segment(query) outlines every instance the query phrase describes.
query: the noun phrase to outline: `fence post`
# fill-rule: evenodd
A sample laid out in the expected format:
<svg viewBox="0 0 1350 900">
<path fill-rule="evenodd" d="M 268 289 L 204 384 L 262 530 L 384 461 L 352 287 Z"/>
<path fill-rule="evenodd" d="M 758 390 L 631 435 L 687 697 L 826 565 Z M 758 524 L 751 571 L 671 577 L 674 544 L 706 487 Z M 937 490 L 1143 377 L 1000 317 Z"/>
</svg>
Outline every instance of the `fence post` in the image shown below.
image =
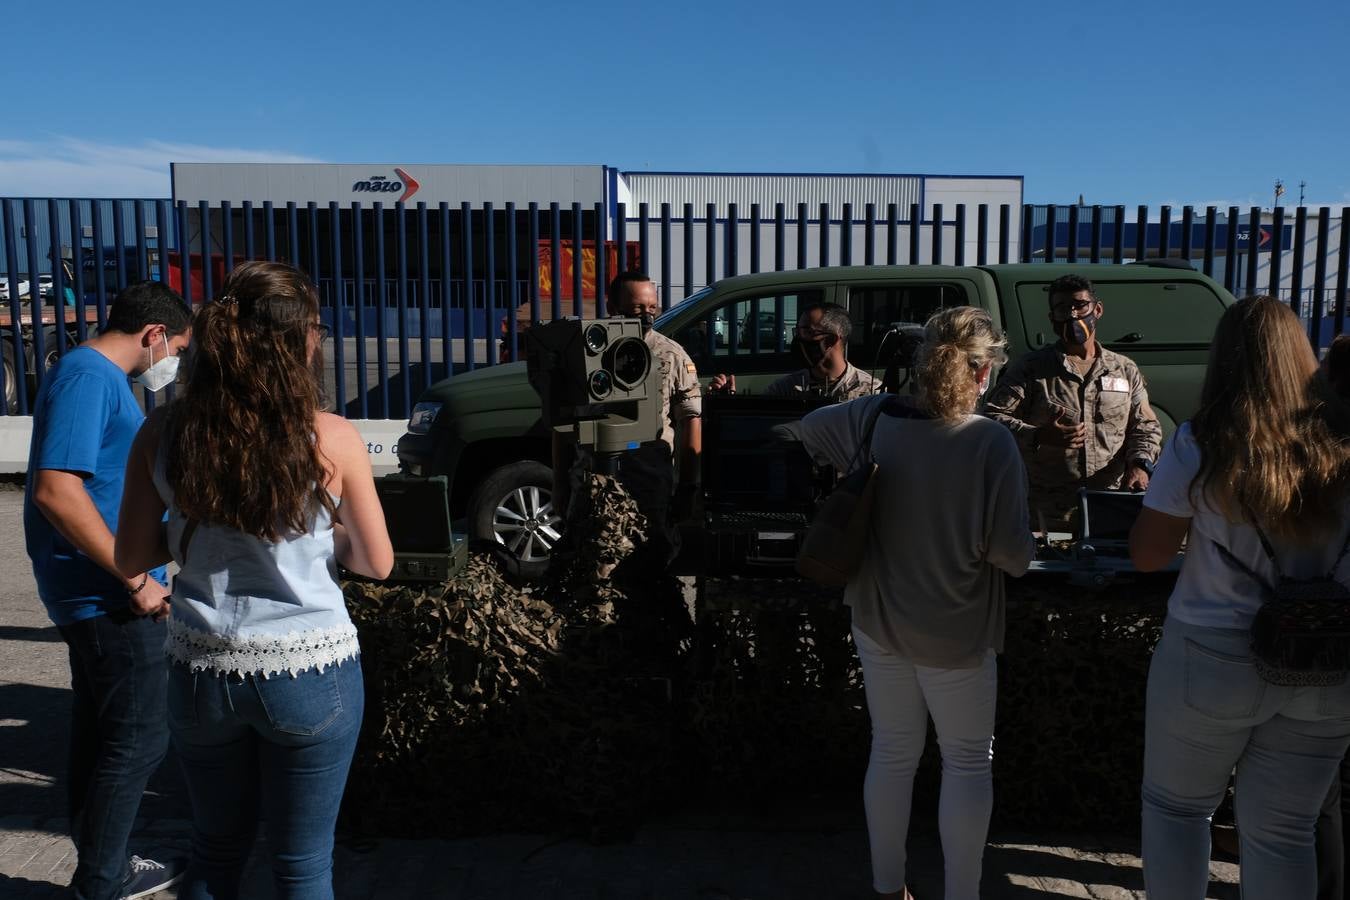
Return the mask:
<svg viewBox="0 0 1350 900">
<path fill-rule="evenodd" d="M 1020 245 L 1021 253 L 1021 262 L 1025 264 L 1033 261 L 1034 248 L 1032 238 L 1034 226 L 1034 208 L 1030 205 L 1022 205 L 1023 218 Z"/>
<path fill-rule="evenodd" d="M 596 201 L 593 207 L 593 214 L 595 218 L 595 245 L 596 249 L 595 262 L 595 317 L 605 317 L 608 312 L 607 307 L 606 290 L 608 278 L 608 259 L 607 246 L 608 232 L 604 202 Z"/>
<path fill-rule="evenodd" d="M 222 253 L 224 264 L 223 269 L 224 273 L 227 277 L 234 265 L 233 236 L 232 221 L 233 219 L 231 201 L 223 200 L 220 205 L 222 222 L 221 239 Z M 316 270 L 311 276 L 317 288 L 318 280 L 318 274 Z M 144 233 L 141 224 L 137 221 L 137 229 L 138 235 Z M 315 208 L 312 203 L 309 208 L 311 216 L 314 216 Z M 141 254 L 138 248 L 138 265 L 140 265 Z"/>
<path fill-rule="evenodd" d="M 1182 217 L 1182 227 L 1180 253 L 1183 260 L 1190 261 L 1192 254 L 1192 245 L 1193 207 L 1186 204 L 1183 208 Z"/>
<path fill-rule="evenodd" d="M 1078 263 L 1079 248 L 1078 231 L 1080 212 L 1080 207 L 1076 203 L 1068 209 L 1067 261 L 1074 264 Z"/>
<path fill-rule="evenodd" d="M 1305 258 L 1306 226 L 1306 207 L 1299 206 L 1296 212 L 1295 229 L 1291 278 L 1291 304 L 1295 313 L 1301 315 L 1303 307 L 1301 294 L 1303 287 L 1303 270 Z"/>
<path fill-rule="evenodd" d="M 661 216 L 661 240 L 662 244 L 661 263 L 661 302 L 663 311 L 669 309 L 671 305 L 672 251 L 671 243 L 672 237 L 671 206 L 667 201 L 660 204 Z M 620 246 L 622 246 L 622 231 L 618 237 Z"/>
<path fill-rule="evenodd" d="M 361 204 L 353 201 L 351 210 L 354 275 L 354 322 L 358 411 L 359 419 L 369 419 L 369 389 L 365 324 L 365 283 L 363 221 Z"/>
<path fill-rule="evenodd" d="M 866 203 L 865 208 L 865 214 L 866 218 L 864 238 L 865 242 L 864 261 L 867 266 L 875 265 L 875 231 L 876 207 L 875 203 Z"/>
<path fill-rule="evenodd" d="M 693 208 L 691 203 L 684 203 L 682 212 L 684 263 L 683 262 L 684 298 L 688 297 L 694 293 L 693 284 L 694 273 L 693 256 Z"/>
<path fill-rule="evenodd" d="M 444 378 L 450 378 L 453 374 L 453 353 L 454 343 L 453 320 L 454 311 L 453 296 L 453 262 L 452 213 L 448 201 L 439 201 L 437 209 L 439 213 L 441 233 L 441 245 L 440 250 L 441 262 L 440 283 L 441 305 L 441 351 L 443 359 L 442 368 Z"/>
<path fill-rule="evenodd" d="M 922 211 L 921 204 L 913 203 L 910 208 L 909 265 L 916 265 L 920 264 L 921 247 Z"/>
<path fill-rule="evenodd" d="M 819 210 L 818 253 L 818 264 L 823 267 L 829 266 L 830 244 L 829 234 L 830 214 L 828 203 L 821 203 Z"/>
<path fill-rule="evenodd" d="M 378 377 L 381 404 L 380 409 L 381 417 L 387 419 L 392 418 L 390 409 L 387 334 L 387 271 L 384 210 L 381 202 L 377 201 L 373 203 L 373 216 L 375 247 L 376 275 L 376 300 L 377 312 L 376 321 Z"/>
<path fill-rule="evenodd" d="M 1113 264 L 1123 264 L 1124 254 L 1125 205 L 1118 205 L 1114 207 L 1115 219 L 1115 230 L 1113 244 Z"/>
<path fill-rule="evenodd" d="M 1046 208 L 1044 259 L 1048 264 L 1056 262 L 1057 244 L 1057 229 L 1058 209 L 1055 204 L 1048 204 Z"/>
<path fill-rule="evenodd" d="M 1203 258 L 1202 269 L 1205 275 L 1211 277 L 1213 276 L 1216 248 L 1216 226 L 1217 208 L 1209 205 L 1206 209 L 1205 242 L 1203 252 Z"/>
<path fill-rule="evenodd" d="M 889 203 L 887 207 L 887 264 L 893 266 L 898 264 L 899 230 L 899 208 L 897 203 Z"/>
<path fill-rule="evenodd" d="M 418 236 L 418 293 L 419 353 L 422 376 L 422 390 L 426 390 L 432 382 L 431 362 L 432 352 L 430 316 L 431 299 L 429 230 L 428 209 L 425 202 L 420 201 L 415 204 Z M 443 315 L 448 314 L 448 310 L 443 310 Z"/>
<path fill-rule="evenodd" d="M 1101 262 L 1103 214 L 1102 205 L 1094 204 L 1092 208 L 1090 252 L 1090 263 L 1097 264 Z M 1121 223 L 1117 222 L 1116 227 L 1118 231 Z"/>
<path fill-rule="evenodd" d="M 515 203 L 508 201 L 505 208 L 507 225 L 506 232 L 507 245 L 508 297 L 509 306 L 505 320 L 507 332 L 507 360 L 514 362 L 517 357 L 517 318 L 520 305 L 518 272 L 519 268 L 519 244 L 517 231 L 518 219 Z"/>
<path fill-rule="evenodd" d="M 475 335 L 473 309 L 474 311 L 474 262 L 472 216 L 470 204 L 466 201 L 461 201 L 461 227 L 463 246 L 464 305 L 465 311 L 464 320 L 465 366 L 468 371 L 475 370 Z M 574 248 L 574 267 L 580 269 L 580 257 L 579 248 Z M 555 293 L 561 294 L 560 285 L 555 283 Z M 578 290 L 578 298 L 576 302 L 580 303 Z"/>
<path fill-rule="evenodd" d="M 1168 205 L 1162 205 L 1160 211 L 1158 258 L 1164 258 L 1170 257 L 1170 239 L 1171 207 Z"/>
<path fill-rule="evenodd" d="M 331 238 L 333 285 L 332 337 L 335 375 L 335 403 L 338 414 L 347 418 L 345 380 L 345 339 L 346 333 L 342 255 L 342 234 L 339 221 L 339 210 L 337 201 L 330 201 L 329 208 Z"/>
<path fill-rule="evenodd" d="M 808 251 L 808 236 L 807 231 L 808 223 L 806 203 L 798 203 L 797 208 L 797 269 L 807 269 Z"/>
<path fill-rule="evenodd" d="M 977 265 L 984 266 L 988 261 L 988 254 L 987 249 L 989 229 L 989 207 L 987 203 L 980 203 L 977 208 Z"/>
<path fill-rule="evenodd" d="M 1006 264 L 1010 261 L 1012 228 L 1011 221 L 1011 204 L 1000 204 L 999 217 L 999 245 L 998 260 L 999 264 Z"/>
<path fill-rule="evenodd" d="M 760 204 L 754 202 L 751 206 L 750 229 L 750 273 L 756 273 L 760 271 L 761 236 L 761 209 Z"/>
<path fill-rule="evenodd" d="M 21 321 L 21 300 L 19 296 L 17 254 L 14 208 L 12 199 L 4 199 L 0 204 L 0 210 L 3 214 L 3 238 L 6 258 L 9 262 L 8 269 L 9 309 L 12 322 Z M 21 329 L 11 327 L 9 336 L 11 342 L 5 355 L 9 356 L 16 383 L 15 388 L 18 404 L 18 415 L 28 415 L 28 409 L 23 347 Z M 4 392 L 0 389 L 0 403 L 4 403 Z M 15 412 L 6 407 L 5 414 L 11 415 Z M 33 277 L 30 271 L 30 290 Z"/>
<path fill-rule="evenodd" d="M 1284 216 L 1284 208 L 1276 206 L 1273 211 L 1272 218 L 1271 253 L 1269 271 L 1269 284 L 1268 293 L 1277 298 L 1282 278 L 1282 262 L 1283 246 L 1282 235 Z"/>
<path fill-rule="evenodd" d="M 268 261 L 276 261 L 277 256 L 276 243 L 276 234 L 273 203 L 269 200 L 263 202 L 265 252 Z M 183 245 L 180 252 L 187 253 L 187 248 Z"/>
<path fill-rule="evenodd" d="M 1343 207 L 1340 226 L 1340 239 L 1338 251 L 1338 268 L 1335 301 L 1335 327 L 1337 335 L 1344 333 L 1347 301 L 1350 301 L 1348 293 L 1350 289 L 1350 207 Z"/>
<path fill-rule="evenodd" d="M 408 309 L 408 276 L 406 223 L 405 206 L 402 201 L 395 201 L 394 210 L 397 260 L 397 280 L 396 284 L 399 366 L 403 405 L 401 411 L 406 418 L 411 413 L 411 389 L 410 352 L 407 317 Z"/>
<path fill-rule="evenodd" d="M 649 203 L 641 202 L 638 209 L 639 221 L 639 270 L 645 275 L 650 275 L 649 248 Z"/>
<path fill-rule="evenodd" d="M 965 265 L 966 210 L 966 204 L 962 203 L 956 205 L 955 224 L 954 257 L 954 265 L 961 266 Z"/>
<path fill-rule="evenodd" d="M 1318 212 L 1318 232 L 1315 267 L 1315 286 L 1312 305 L 1312 343 L 1315 351 L 1320 353 L 1323 321 L 1325 314 L 1325 283 L 1327 275 L 1327 253 L 1329 244 L 1330 208 L 1323 205 Z"/>
<path fill-rule="evenodd" d="M 1228 209 L 1227 222 L 1227 231 L 1225 245 L 1225 268 L 1224 287 L 1232 294 L 1236 294 L 1239 280 L 1238 243 L 1237 238 L 1239 226 L 1240 212 L 1239 208 L 1231 205 Z"/>
<path fill-rule="evenodd" d="M 725 229 L 724 277 L 729 277 L 739 274 L 738 269 L 739 264 L 738 257 L 738 208 L 736 203 L 729 203 L 728 208 Z"/>
<path fill-rule="evenodd" d="M 840 228 L 840 265 L 852 265 L 852 232 L 853 220 L 851 203 L 844 203 L 842 210 Z"/>
</svg>

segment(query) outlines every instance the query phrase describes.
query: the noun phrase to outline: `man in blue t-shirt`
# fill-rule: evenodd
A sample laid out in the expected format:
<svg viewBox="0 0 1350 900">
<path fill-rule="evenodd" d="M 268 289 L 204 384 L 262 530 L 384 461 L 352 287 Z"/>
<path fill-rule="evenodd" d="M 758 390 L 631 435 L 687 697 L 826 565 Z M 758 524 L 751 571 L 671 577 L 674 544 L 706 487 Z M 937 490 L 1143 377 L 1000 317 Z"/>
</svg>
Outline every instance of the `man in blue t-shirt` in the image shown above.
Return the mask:
<svg viewBox="0 0 1350 900">
<path fill-rule="evenodd" d="M 168 595 L 163 568 L 125 578 L 114 563 L 114 539 L 129 449 L 145 416 L 128 383 L 128 375 L 153 392 L 171 383 L 190 338 L 191 312 L 178 295 L 160 282 L 145 282 L 128 287 L 116 297 L 103 332 L 63 355 L 45 376 L 35 401 L 24 510 L 25 537 L 40 597 L 68 646 L 74 699 L 68 787 L 71 828 L 79 859 L 72 884 L 75 897 L 90 900 L 143 896 L 182 877 L 181 862 L 168 865 L 128 854 L 127 844 L 144 788 L 167 749 L 165 641 Z"/>
</svg>

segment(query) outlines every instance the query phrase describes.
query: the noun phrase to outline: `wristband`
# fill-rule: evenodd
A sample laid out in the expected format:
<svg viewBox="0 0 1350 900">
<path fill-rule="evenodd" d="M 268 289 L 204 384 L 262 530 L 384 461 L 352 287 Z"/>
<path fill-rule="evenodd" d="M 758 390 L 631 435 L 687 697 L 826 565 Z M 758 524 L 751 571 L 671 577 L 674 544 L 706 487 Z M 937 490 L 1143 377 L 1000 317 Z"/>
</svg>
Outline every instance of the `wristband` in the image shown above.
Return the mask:
<svg viewBox="0 0 1350 900">
<path fill-rule="evenodd" d="M 134 595 L 140 592 L 147 585 L 149 576 L 148 572 L 143 575 L 142 582 L 134 588 L 129 588 L 127 592 L 131 595 Z"/>
</svg>

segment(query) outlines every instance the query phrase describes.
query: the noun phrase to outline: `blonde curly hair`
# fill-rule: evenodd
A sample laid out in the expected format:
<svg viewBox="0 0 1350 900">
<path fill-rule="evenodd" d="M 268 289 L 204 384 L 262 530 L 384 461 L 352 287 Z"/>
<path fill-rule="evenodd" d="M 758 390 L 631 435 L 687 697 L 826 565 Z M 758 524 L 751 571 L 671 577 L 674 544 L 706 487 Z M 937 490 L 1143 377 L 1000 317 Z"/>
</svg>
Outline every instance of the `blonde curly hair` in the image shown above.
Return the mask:
<svg viewBox="0 0 1350 900">
<path fill-rule="evenodd" d="M 968 306 L 941 309 L 926 322 L 924 340 L 917 353 L 915 365 L 919 389 L 919 405 L 932 415 L 949 422 L 958 421 L 973 411 L 979 396 L 978 372 L 986 364 L 1002 365 L 1006 360 L 1006 339 L 995 327 L 990 314 L 985 310 Z"/>
</svg>

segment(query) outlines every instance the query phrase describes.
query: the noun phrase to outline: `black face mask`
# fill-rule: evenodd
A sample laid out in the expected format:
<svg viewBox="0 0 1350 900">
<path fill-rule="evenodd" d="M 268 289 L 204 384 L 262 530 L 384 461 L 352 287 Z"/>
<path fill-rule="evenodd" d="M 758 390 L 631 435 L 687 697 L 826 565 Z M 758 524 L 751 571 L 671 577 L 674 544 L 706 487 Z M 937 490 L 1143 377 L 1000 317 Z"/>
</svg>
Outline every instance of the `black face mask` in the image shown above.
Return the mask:
<svg viewBox="0 0 1350 900">
<path fill-rule="evenodd" d="M 650 312 L 644 311 L 637 315 L 640 322 L 641 333 L 644 337 L 652 330 L 654 323 L 654 318 Z"/>
<path fill-rule="evenodd" d="M 1058 324 L 1059 334 L 1066 344 L 1077 345 L 1086 345 L 1092 338 L 1095 333 L 1095 325 L 1098 318 L 1094 313 L 1080 318 L 1071 318 Z"/>
<path fill-rule="evenodd" d="M 815 368 L 825 359 L 826 351 L 823 341 L 804 340 L 799 337 L 795 337 L 794 342 L 797 351 L 806 362 L 809 368 Z"/>
</svg>

